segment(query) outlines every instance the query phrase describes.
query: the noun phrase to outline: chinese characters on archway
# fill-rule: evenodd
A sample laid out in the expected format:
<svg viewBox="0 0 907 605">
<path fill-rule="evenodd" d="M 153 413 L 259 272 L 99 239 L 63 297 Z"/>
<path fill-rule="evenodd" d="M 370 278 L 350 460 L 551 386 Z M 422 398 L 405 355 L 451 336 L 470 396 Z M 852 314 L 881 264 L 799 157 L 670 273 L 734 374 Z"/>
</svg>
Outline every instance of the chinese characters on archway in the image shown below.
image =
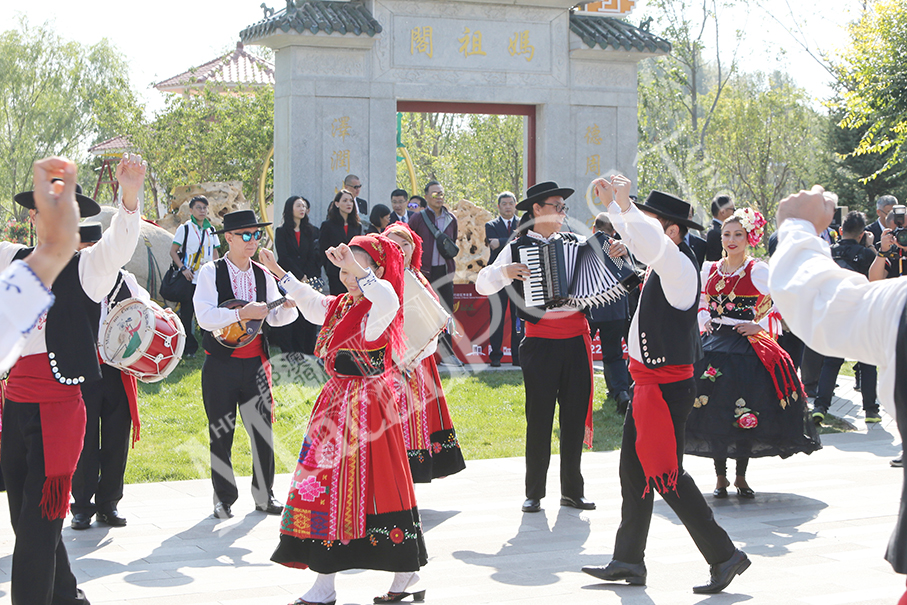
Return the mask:
<svg viewBox="0 0 907 605">
<path fill-rule="evenodd" d="M 462 34 L 458 37 L 450 39 L 438 40 L 442 44 L 457 44 L 458 53 L 465 57 L 476 56 L 488 56 L 488 52 L 483 46 L 483 35 L 481 30 L 464 27 Z M 506 52 L 513 57 L 523 57 L 527 62 L 531 62 L 535 54 L 535 47 L 530 43 L 530 30 L 514 31 L 507 41 L 506 51 L 502 46 L 495 45 L 491 53 Z M 433 30 L 431 26 L 418 26 L 411 29 L 410 48 L 410 55 L 424 54 L 433 59 L 434 47 Z"/>
<path fill-rule="evenodd" d="M 333 140 L 339 139 L 339 145 L 343 147 L 346 137 L 350 136 L 350 118 L 346 115 L 333 120 L 331 124 L 331 136 Z M 342 170 L 346 172 L 350 172 L 350 149 L 342 149 L 336 148 L 331 153 L 331 171 Z"/>
<path fill-rule="evenodd" d="M 593 124 L 586 128 L 586 132 L 584 137 L 587 145 L 593 146 L 600 146 L 602 143 L 601 132 L 598 124 Z M 600 154 L 591 154 L 586 156 L 586 175 L 592 175 L 598 177 L 601 173 L 601 158 Z"/>
</svg>

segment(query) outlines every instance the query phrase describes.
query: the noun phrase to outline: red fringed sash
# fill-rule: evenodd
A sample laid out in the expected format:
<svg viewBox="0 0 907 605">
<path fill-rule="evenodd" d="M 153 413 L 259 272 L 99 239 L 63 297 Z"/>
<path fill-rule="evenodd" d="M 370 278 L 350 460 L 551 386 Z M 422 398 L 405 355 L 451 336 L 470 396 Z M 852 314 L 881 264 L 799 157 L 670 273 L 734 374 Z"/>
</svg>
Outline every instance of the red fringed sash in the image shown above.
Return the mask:
<svg viewBox="0 0 907 605">
<path fill-rule="evenodd" d="M 646 478 L 646 486 L 641 497 L 645 498 L 654 482 L 656 490 L 662 493 L 676 489 L 679 467 L 677 456 L 677 446 L 671 414 L 659 386 L 692 378 L 693 374 L 693 365 L 664 366 L 657 369 L 650 369 L 631 357 L 629 367 L 631 375 L 635 383 L 632 407 L 632 416 L 637 433 L 636 450 Z"/>
<path fill-rule="evenodd" d="M 131 442 L 133 449 L 136 442 L 140 440 L 140 424 L 137 401 L 137 380 L 135 376 L 126 372 L 120 371 L 121 378 L 128 401 L 130 410 L 130 415 L 132 423 L 132 440 Z"/>
<path fill-rule="evenodd" d="M 590 329 L 585 315 L 579 312 L 573 313 L 546 313 L 538 323 L 526 322 L 525 336 L 530 337 L 552 339 L 566 339 L 578 336 L 583 336 L 589 365 L 590 387 L 590 395 L 585 423 L 584 438 L 583 444 L 590 449 L 593 443 L 593 425 L 592 416 L 594 396 L 594 374 L 592 362 L 592 349 Z"/>
<path fill-rule="evenodd" d="M 787 352 L 772 338 L 763 331 L 755 335 L 746 337 L 773 380 L 777 396 L 782 407 L 786 407 L 789 398 L 793 398 L 806 397 L 803 385 L 797 373 L 795 365 Z"/>
<path fill-rule="evenodd" d="M 20 358 L 10 372 L 6 395 L 9 400 L 20 403 L 37 403 L 40 407 L 45 473 L 45 478 L 40 505 L 44 516 L 49 519 L 63 519 L 69 511 L 72 476 L 75 470 L 83 446 L 86 422 L 86 412 L 79 385 L 63 385 L 54 379 L 47 354 L 41 353 Z"/>
</svg>

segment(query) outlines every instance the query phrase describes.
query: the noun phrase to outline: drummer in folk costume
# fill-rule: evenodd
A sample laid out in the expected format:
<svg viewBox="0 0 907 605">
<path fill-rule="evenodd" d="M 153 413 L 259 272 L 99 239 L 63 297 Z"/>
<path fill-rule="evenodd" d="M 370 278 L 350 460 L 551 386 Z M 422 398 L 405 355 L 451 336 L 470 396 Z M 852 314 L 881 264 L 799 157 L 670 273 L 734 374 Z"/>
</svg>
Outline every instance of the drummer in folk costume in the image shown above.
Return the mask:
<svg viewBox="0 0 907 605">
<path fill-rule="evenodd" d="M 696 318 L 700 291 L 698 266 L 694 255 L 683 239 L 688 228 L 702 228 L 689 219 L 690 204 L 666 193 L 652 191 L 645 203 L 633 205 L 629 197 L 631 182 L 619 174 L 610 180 L 597 179 L 593 184 L 597 197 L 608 206 L 613 224 L 632 253 L 649 268 L 629 333 L 630 373 L 635 382 L 634 396 L 625 419 L 619 469 L 622 495 L 621 523 L 618 529 L 611 563 L 604 567 L 583 567 L 583 571 L 603 580 L 646 584 L 646 568 L 643 560 L 654 501 L 653 487 L 677 514 L 710 566 L 710 582 L 693 588 L 696 593 L 718 593 L 751 564 L 743 551 L 737 550 L 725 531 L 715 522 L 712 512 L 690 475 L 683 469 L 684 427 L 695 398 L 693 365 L 703 354 Z"/>
<path fill-rule="evenodd" d="M 324 296 L 277 266 L 270 251 L 262 251 L 261 260 L 280 278 L 280 283 L 295 299 L 306 319 L 323 326 L 315 349 L 330 377 L 318 397 L 304 438 L 281 525 L 280 542 L 271 560 L 293 568 L 310 568 L 318 573 L 314 586 L 295 604 L 335 603 L 334 573 L 347 569 L 376 569 L 396 572 L 389 592 L 374 601 L 392 603 L 412 594 L 407 589 L 418 580 L 417 570 L 428 561 L 399 417 L 393 395 L 394 354 L 404 352 L 403 317 L 400 307 L 403 294 L 403 256 L 398 246 L 381 235 L 366 235 L 325 251 L 329 261 L 338 267 L 347 293 L 337 296 Z M 424 590 L 413 595 L 423 598 Z"/>
<path fill-rule="evenodd" d="M 138 440 L 140 428 L 137 403 L 138 392 L 136 377 L 110 365 L 101 363 L 102 379 L 95 381 L 87 381 L 80 386 L 85 405 L 87 421 L 82 450 L 72 483 L 73 502 L 71 527 L 77 530 L 87 529 L 91 523 L 91 517 L 96 513 L 98 521 L 114 527 L 126 526 L 126 519 L 118 514 L 117 505 L 123 495 L 124 479 L 130 442 L 130 428 L 133 435 L 132 443 Z M 116 304 L 133 297 L 150 302 L 149 293 L 139 286 L 133 275 L 121 269 L 114 287 L 101 302 L 100 324 Z M 80 249 L 88 248 L 101 239 L 102 228 L 99 223 L 86 223 L 80 226 L 81 243 Z M 136 325 L 136 332 L 130 340 L 141 339 Z"/>
<path fill-rule="evenodd" d="M 8 493 L 12 526 L 18 537 L 13 551 L 11 600 L 14 605 L 87 602 L 71 571 L 61 534 L 62 522 L 68 510 L 72 476 L 78 461 L 85 431 L 85 409 L 78 385 L 101 378 L 97 349 L 99 303 L 113 286 L 122 262 L 131 257 L 138 239 L 140 224 L 139 199 L 146 167 L 140 156 L 126 155 L 116 168 L 123 199 L 107 230 L 95 247 L 76 253 L 54 282 L 52 288 L 56 301 L 25 342 L 21 357 L 10 371 L 3 414 L 3 436 L 0 442 L 0 462 Z M 32 191 L 15 196 L 17 203 L 29 209 L 40 247 L 45 218 L 35 210 L 35 197 Z M 0 271 L 14 260 L 28 256 L 28 248 L 0 241 Z M 97 203 L 84 195 L 76 195 L 82 216 L 93 216 L 101 210 Z"/>
<path fill-rule="evenodd" d="M 243 347 L 231 348 L 219 343 L 211 333 L 243 320 L 267 320 L 267 324 L 277 327 L 289 324 L 299 316 L 291 300 L 269 311 L 267 304 L 281 298 L 276 281 L 262 266 L 251 261 L 263 234 L 262 227 L 271 224 L 258 222 L 253 210 L 238 210 L 225 215 L 222 232 L 230 248 L 225 257 L 206 264 L 199 271 L 194 301 L 197 322 L 205 332 L 203 342 L 206 356 L 202 372 L 202 395 L 208 422 L 213 486 L 215 499 L 214 517 L 223 519 L 233 517 L 232 506 L 239 496 L 233 472 L 231 453 L 238 409 L 250 438 L 253 465 L 252 492 L 256 510 L 279 515 L 283 508 L 272 492 L 275 469 L 272 426 L 274 401 L 272 396 L 267 326 Z M 234 309 L 218 306 L 234 299 L 249 301 L 243 307 Z"/>
<path fill-rule="evenodd" d="M 466 467 L 451 419 L 434 355 L 439 337 L 435 337 L 412 363 L 410 368 L 401 368 L 395 377 L 395 387 L 398 404 L 403 421 L 403 433 L 414 483 L 428 483 L 433 479 L 445 477 L 459 472 Z M 420 271 L 422 250 L 421 238 L 403 221 L 389 224 L 384 233 L 388 238 L 398 244 L 403 252 L 405 270 L 423 286 L 435 299 L 440 300 L 428 281 Z M 408 308 L 404 299 L 404 318 L 409 313 L 419 313 L 419 308 Z"/>
<path fill-rule="evenodd" d="M 739 497 L 754 498 L 755 494 L 747 482 L 745 474 L 749 457 L 779 456 L 786 457 L 798 452 L 811 453 L 821 447 L 814 423 L 807 418 L 806 397 L 791 358 L 775 341 L 774 336 L 780 332 L 780 315 L 772 309 L 768 286 L 768 264 L 746 256 L 747 246 L 759 245 L 765 221 L 761 214 L 750 209 L 738 209 L 722 223 L 721 234 L 724 260 L 703 263 L 700 277 L 703 288 L 699 312 L 700 329 L 703 333 L 704 357 L 694 365 L 694 374 L 697 384 L 697 397 L 686 425 L 686 453 L 714 458 L 717 480 L 714 497 L 727 497 L 727 457 L 736 459 L 735 485 Z"/>
<path fill-rule="evenodd" d="M 545 495 L 555 403 L 559 404 L 561 505 L 585 510 L 594 509 L 596 504 L 584 498 L 584 483 L 580 468 L 583 444 L 592 447 L 592 405 L 593 383 L 590 330 L 585 316 L 578 307 L 568 304 L 548 310 L 528 309 L 518 294 L 514 292 L 520 317 L 526 321 L 525 337 L 520 346 L 520 357 L 525 386 L 526 406 L 526 468 L 524 513 L 541 511 L 541 500 Z M 546 242 L 558 237 L 567 209 L 564 200 L 573 194 L 573 189 L 559 187 L 553 182 L 545 182 L 529 187 L 526 198 L 517 205 L 517 209 L 525 212 L 517 246 L 532 240 Z M 512 244 L 504 247 L 494 263 L 481 270 L 476 281 L 476 292 L 488 297 L 504 288 L 511 288 L 513 280 L 525 281 L 530 275 L 529 266 L 513 261 Z"/>
</svg>

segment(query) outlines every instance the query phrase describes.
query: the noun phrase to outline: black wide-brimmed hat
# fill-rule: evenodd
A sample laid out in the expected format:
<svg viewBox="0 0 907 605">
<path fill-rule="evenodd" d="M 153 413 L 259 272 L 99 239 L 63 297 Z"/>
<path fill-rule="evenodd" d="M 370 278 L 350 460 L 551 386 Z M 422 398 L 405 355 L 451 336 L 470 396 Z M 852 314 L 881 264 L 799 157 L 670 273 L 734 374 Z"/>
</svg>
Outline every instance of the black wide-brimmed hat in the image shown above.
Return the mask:
<svg viewBox="0 0 907 605">
<path fill-rule="evenodd" d="M 223 226 L 222 230 L 216 232 L 216 234 L 221 234 L 241 229 L 255 227 L 263 227 L 273 224 L 270 222 L 259 222 L 253 210 L 248 209 L 233 211 L 223 216 Z"/>
<path fill-rule="evenodd" d="M 542 203 L 550 197 L 560 196 L 565 199 L 569 197 L 574 193 L 574 189 L 570 188 L 560 188 L 554 181 L 547 181 L 532 186 L 527 190 L 525 199 L 521 201 L 516 205 L 516 209 L 522 211 L 527 211 L 532 209 L 533 204 L 538 203 Z"/>
<path fill-rule="evenodd" d="M 101 239 L 103 231 L 102 224 L 95 222 L 86 222 L 79 225 L 80 239 L 81 243 L 93 243 L 97 242 Z"/>
<path fill-rule="evenodd" d="M 99 204 L 91 198 L 82 194 L 82 189 L 80 185 L 76 183 L 76 199 L 78 203 L 80 211 L 80 216 L 83 218 L 94 216 L 100 213 L 101 209 Z M 16 194 L 13 199 L 22 206 L 28 209 L 35 209 L 35 204 L 33 190 Z M 53 181 L 62 181 L 62 179 L 53 179 Z"/>
<path fill-rule="evenodd" d="M 634 202 L 639 209 L 652 213 L 658 216 L 693 229 L 702 230 L 703 226 L 689 219 L 691 209 L 691 205 L 687 202 L 670 194 L 655 190 L 652 190 L 644 203 Z"/>
</svg>

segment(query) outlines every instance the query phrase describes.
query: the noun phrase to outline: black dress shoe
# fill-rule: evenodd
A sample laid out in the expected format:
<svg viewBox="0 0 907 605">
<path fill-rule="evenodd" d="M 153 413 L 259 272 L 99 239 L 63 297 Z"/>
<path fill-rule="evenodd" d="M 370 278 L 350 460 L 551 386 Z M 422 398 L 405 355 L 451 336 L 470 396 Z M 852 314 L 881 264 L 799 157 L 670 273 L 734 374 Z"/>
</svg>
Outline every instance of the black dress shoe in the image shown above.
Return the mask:
<svg viewBox="0 0 907 605">
<path fill-rule="evenodd" d="M 82 513 L 74 513 L 71 523 L 71 528 L 75 530 L 84 530 L 89 528 L 91 524 L 91 515 Z"/>
<path fill-rule="evenodd" d="M 693 587 L 693 592 L 700 594 L 712 594 L 721 592 L 729 585 L 736 575 L 742 574 L 751 564 L 745 553 L 738 549 L 734 553 L 731 558 L 723 563 L 710 566 L 710 580 L 707 584 Z"/>
<path fill-rule="evenodd" d="M 271 515 L 278 515 L 282 513 L 284 508 L 276 498 L 271 497 L 266 505 L 256 505 L 255 508 L 257 511 L 264 512 Z"/>
<path fill-rule="evenodd" d="M 127 525 L 127 521 L 125 517 L 120 516 L 116 509 L 106 512 L 98 512 L 96 515 L 98 521 L 106 524 L 112 527 L 123 527 Z"/>
<path fill-rule="evenodd" d="M 539 499 L 534 499 L 530 498 L 525 500 L 522 506 L 522 512 L 529 513 L 540 512 L 541 508 L 540 501 Z"/>
<path fill-rule="evenodd" d="M 634 585 L 645 585 L 646 581 L 647 571 L 644 562 L 636 564 L 626 563 L 617 560 L 613 560 L 606 566 L 586 566 L 582 568 L 582 571 L 599 579 L 607 581 L 625 581 L 629 584 Z"/>
<path fill-rule="evenodd" d="M 219 519 L 228 519 L 234 516 L 231 509 L 231 505 L 227 504 L 223 502 L 218 502 L 215 506 L 214 510 L 213 517 Z"/>
<path fill-rule="evenodd" d="M 562 496 L 560 501 L 561 506 L 566 506 L 582 510 L 594 510 L 596 507 L 595 503 L 582 497 L 576 499 L 564 496 Z"/>
<path fill-rule="evenodd" d="M 502 365 L 500 360 L 491 360 L 490 362 L 490 366 L 493 367 L 501 367 L 501 365 Z"/>
</svg>

